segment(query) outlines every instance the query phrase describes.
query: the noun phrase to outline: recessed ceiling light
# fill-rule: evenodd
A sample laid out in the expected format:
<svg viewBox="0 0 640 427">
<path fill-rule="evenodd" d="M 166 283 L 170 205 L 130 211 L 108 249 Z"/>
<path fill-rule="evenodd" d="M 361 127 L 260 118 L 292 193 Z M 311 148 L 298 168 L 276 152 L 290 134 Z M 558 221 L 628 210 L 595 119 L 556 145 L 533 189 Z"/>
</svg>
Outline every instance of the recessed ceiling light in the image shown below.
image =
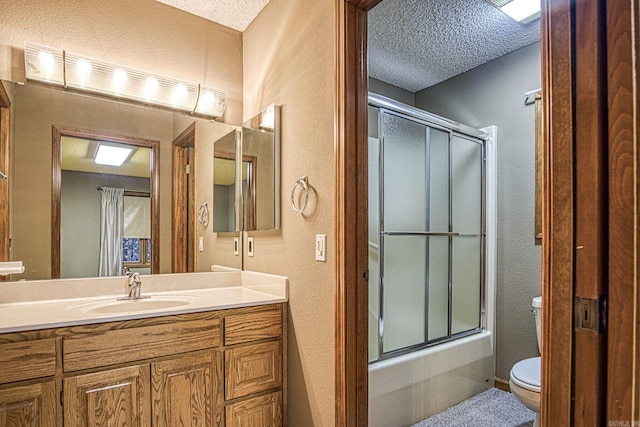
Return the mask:
<svg viewBox="0 0 640 427">
<path fill-rule="evenodd" d="M 94 160 L 96 164 L 114 166 L 121 166 L 128 158 L 132 151 L 132 149 L 130 148 L 100 144 L 99 146 Z"/>
<path fill-rule="evenodd" d="M 540 18 L 540 12 L 541 8 L 540 4 L 540 0 L 486 0 L 490 3 L 515 20 L 524 24 L 532 22 Z"/>
</svg>

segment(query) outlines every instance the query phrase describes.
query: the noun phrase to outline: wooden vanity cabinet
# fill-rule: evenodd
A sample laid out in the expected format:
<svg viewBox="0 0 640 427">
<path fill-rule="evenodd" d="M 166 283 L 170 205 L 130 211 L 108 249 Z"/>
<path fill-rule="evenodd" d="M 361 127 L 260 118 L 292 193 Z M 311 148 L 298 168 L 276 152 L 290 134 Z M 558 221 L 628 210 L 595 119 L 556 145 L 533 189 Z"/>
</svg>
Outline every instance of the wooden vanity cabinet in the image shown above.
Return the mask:
<svg viewBox="0 0 640 427">
<path fill-rule="evenodd" d="M 286 353 L 286 307 L 283 303 L 262 306 L 68 327 L 48 330 L 0 335 L 0 426 L 49 427 L 112 426 L 153 427 L 193 426 L 204 427 L 277 427 L 286 425 Z"/>
</svg>

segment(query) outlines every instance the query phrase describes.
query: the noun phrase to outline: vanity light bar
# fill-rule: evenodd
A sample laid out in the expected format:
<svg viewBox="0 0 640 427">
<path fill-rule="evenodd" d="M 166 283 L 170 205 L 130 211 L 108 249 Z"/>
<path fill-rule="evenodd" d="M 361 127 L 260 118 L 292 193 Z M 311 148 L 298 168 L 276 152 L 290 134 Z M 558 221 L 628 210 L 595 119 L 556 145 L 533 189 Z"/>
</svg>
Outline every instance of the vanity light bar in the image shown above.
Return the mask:
<svg viewBox="0 0 640 427">
<path fill-rule="evenodd" d="M 170 108 L 205 117 L 217 118 L 223 116 L 227 103 L 227 93 L 216 89 L 144 72 L 76 55 L 66 51 L 25 41 L 25 66 L 27 79 L 71 89 L 100 94 L 147 104 Z"/>
</svg>

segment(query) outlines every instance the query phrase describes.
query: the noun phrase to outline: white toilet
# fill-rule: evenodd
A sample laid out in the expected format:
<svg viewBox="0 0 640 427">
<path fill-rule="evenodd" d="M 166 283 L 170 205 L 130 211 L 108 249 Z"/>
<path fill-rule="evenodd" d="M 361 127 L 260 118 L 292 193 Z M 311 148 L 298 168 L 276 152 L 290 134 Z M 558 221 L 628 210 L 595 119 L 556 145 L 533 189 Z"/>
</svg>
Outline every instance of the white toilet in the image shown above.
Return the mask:
<svg viewBox="0 0 640 427">
<path fill-rule="evenodd" d="M 533 427 L 539 427 L 540 396 L 541 382 L 541 357 L 535 357 L 520 361 L 514 365 L 510 373 L 510 380 L 509 382 L 511 391 L 518 401 L 528 408 L 536 413 L 535 419 Z M 541 353 L 541 315 L 542 297 L 534 297 L 532 303 L 533 311 L 535 318 L 538 348 Z"/>
</svg>

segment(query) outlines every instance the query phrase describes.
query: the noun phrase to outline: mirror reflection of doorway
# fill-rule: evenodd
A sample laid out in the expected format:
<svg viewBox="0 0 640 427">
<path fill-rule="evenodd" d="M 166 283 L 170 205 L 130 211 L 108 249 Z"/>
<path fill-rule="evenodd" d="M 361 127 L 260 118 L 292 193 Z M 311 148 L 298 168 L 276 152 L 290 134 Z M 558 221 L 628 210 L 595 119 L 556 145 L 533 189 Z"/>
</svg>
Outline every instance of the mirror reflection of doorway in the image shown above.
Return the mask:
<svg viewBox="0 0 640 427">
<path fill-rule="evenodd" d="M 128 270 L 149 274 L 158 272 L 158 212 L 156 174 L 159 142 L 155 141 L 54 126 L 53 153 L 52 214 L 52 278 L 66 278 L 122 275 Z M 122 157 L 118 160 L 101 158 L 105 152 L 116 152 Z"/>
</svg>

